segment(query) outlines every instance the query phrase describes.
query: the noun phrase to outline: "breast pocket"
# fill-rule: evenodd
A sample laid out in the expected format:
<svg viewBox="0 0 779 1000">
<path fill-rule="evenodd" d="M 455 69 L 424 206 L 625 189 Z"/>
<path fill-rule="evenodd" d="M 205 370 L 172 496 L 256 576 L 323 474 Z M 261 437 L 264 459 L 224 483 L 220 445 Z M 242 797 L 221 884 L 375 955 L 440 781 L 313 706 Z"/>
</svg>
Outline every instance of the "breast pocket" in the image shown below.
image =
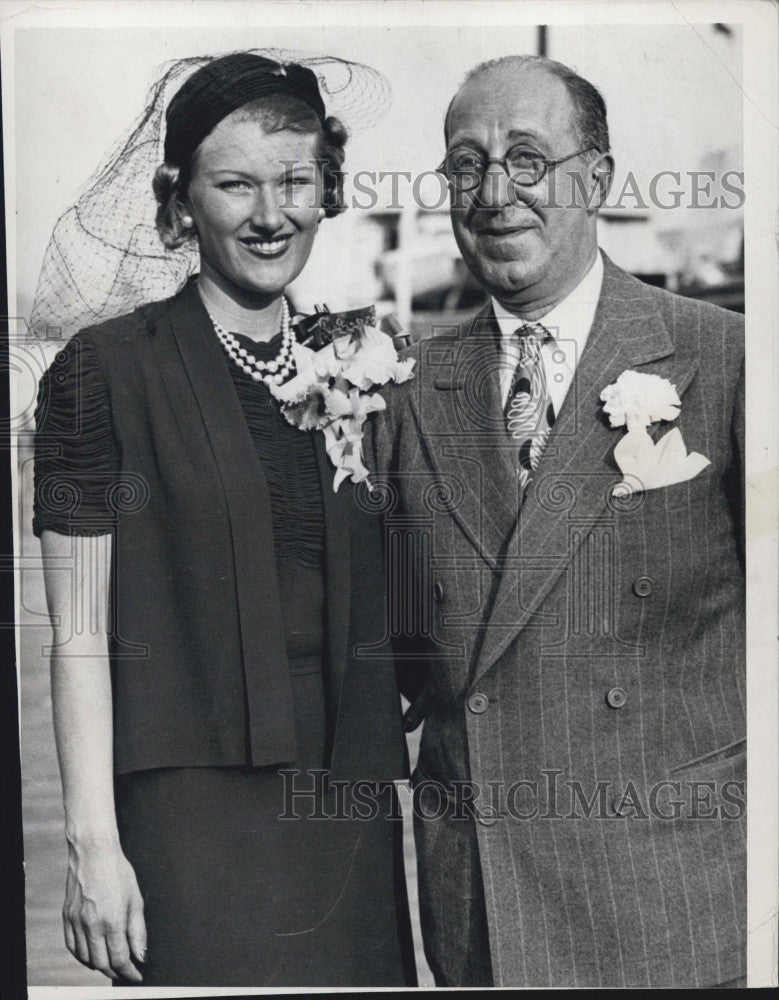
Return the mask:
<svg viewBox="0 0 779 1000">
<path fill-rule="evenodd" d="M 610 504 L 617 518 L 646 517 L 681 510 L 702 502 L 716 486 L 717 476 L 714 467 L 710 465 L 693 478 L 683 482 L 634 493 L 626 497 L 612 497 Z"/>
</svg>

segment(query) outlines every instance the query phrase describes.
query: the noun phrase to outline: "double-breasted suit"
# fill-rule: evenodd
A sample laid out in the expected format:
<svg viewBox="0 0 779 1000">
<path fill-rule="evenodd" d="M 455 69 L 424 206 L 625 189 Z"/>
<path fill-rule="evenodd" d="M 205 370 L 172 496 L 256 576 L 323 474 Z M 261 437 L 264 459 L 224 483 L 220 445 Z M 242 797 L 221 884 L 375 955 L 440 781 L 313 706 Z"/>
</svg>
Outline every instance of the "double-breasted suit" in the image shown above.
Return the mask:
<svg viewBox="0 0 779 1000">
<path fill-rule="evenodd" d="M 495 985 L 610 987 L 704 986 L 729 981 L 745 972 L 745 656 L 742 518 L 744 435 L 743 324 L 742 317 L 644 285 L 605 259 L 604 279 L 592 329 L 524 502 L 520 504 L 515 445 L 505 431 L 499 390 L 497 325 L 489 305 L 466 329 L 424 340 L 412 348 L 417 377 L 387 394 L 387 409 L 375 426 L 374 457 L 387 511 L 388 552 L 398 605 L 414 606 L 393 619 L 406 671 L 427 682 L 409 712 L 425 721 L 414 779 L 421 908 L 426 954 L 440 984 L 483 983 L 487 966 Z M 689 481 L 616 499 L 611 490 L 622 477 L 612 454 L 625 429 L 611 429 L 598 397 L 627 369 L 662 376 L 675 385 L 682 402 L 677 421 L 652 425 L 655 439 L 678 425 L 688 450 L 704 454 L 712 464 Z"/>
</svg>

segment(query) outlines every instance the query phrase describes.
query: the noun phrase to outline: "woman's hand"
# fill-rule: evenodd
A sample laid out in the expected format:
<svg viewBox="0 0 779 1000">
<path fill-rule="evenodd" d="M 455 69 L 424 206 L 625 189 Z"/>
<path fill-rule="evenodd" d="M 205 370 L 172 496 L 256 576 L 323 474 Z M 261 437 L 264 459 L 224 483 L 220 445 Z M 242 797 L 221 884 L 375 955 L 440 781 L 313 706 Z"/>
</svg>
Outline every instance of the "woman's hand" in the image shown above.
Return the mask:
<svg viewBox="0 0 779 1000">
<path fill-rule="evenodd" d="M 139 984 L 143 977 L 134 963 L 141 963 L 145 960 L 146 932 L 143 901 L 133 869 L 118 846 L 80 847 L 70 842 L 66 891 L 63 915 L 65 939 L 68 950 L 87 967 L 95 969 L 114 980 L 120 977 Z"/>
<path fill-rule="evenodd" d="M 108 635 L 108 611 L 112 537 L 109 533 L 92 537 L 72 537 L 46 530 L 41 538 L 47 599 L 53 625 L 51 669 L 53 720 L 63 785 L 68 855 L 68 870 L 63 918 L 66 946 L 81 963 L 116 980 L 120 975 L 134 984 L 143 981 L 135 963 L 143 963 L 146 941 L 143 901 L 134 872 L 121 849 L 114 804 L 113 765 L 113 717 Z M 72 564 L 79 568 L 75 575 L 65 574 L 58 567 Z"/>
</svg>

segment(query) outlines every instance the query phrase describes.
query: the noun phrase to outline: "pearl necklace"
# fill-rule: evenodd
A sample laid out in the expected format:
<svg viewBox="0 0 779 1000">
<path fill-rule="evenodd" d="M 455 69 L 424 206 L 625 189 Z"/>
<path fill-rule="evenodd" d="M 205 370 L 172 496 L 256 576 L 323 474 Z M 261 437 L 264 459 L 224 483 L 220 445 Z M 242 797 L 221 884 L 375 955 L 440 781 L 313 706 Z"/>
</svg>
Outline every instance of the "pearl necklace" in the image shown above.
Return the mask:
<svg viewBox="0 0 779 1000">
<path fill-rule="evenodd" d="M 289 308 L 285 297 L 282 297 L 282 313 L 281 324 L 282 344 L 275 358 L 264 362 L 259 360 L 242 347 L 234 335 L 224 329 L 217 321 L 210 317 L 216 333 L 226 352 L 236 365 L 256 382 L 262 381 L 267 385 L 275 384 L 280 385 L 294 369 L 295 363 L 292 356 L 293 334 L 291 329 Z"/>
</svg>

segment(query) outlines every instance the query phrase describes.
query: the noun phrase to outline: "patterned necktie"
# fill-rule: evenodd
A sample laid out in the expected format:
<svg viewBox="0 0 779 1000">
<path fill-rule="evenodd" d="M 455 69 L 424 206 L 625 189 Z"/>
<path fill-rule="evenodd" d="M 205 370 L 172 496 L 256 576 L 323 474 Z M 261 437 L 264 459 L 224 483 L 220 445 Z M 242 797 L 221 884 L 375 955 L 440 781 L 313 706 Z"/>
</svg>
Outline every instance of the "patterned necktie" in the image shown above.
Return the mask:
<svg viewBox="0 0 779 1000">
<path fill-rule="evenodd" d="M 545 371 L 541 353 L 542 344 L 549 335 L 547 330 L 539 323 L 523 325 L 517 332 L 519 349 L 519 357 L 504 411 L 507 431 L 519 443 L 518 468 L 522 499 L 524 499 L 532 474 L 536 467 L 555 419 L 554 409 L 548 394 Z"/>
</svg>

